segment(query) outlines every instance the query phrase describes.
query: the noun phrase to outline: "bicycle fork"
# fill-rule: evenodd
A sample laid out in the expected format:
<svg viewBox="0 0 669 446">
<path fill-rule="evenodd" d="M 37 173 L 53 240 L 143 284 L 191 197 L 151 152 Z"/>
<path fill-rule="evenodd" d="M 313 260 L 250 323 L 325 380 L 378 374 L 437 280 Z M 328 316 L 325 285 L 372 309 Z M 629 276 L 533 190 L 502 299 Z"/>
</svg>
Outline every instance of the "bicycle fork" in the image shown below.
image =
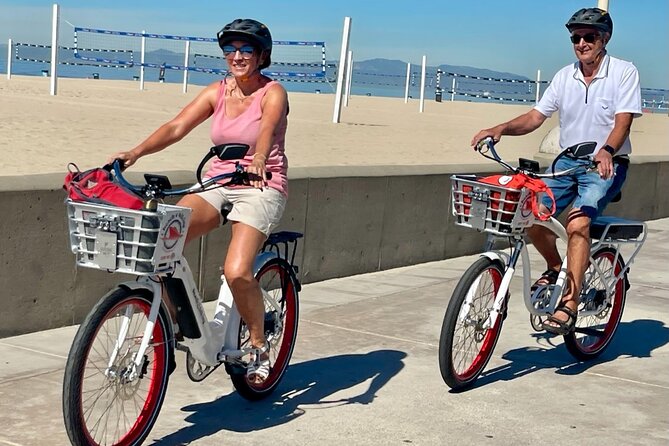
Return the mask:
<svg viewBox="0 0 669 446">
<path fill-rule="evenodd" d="M 521 239 L 516 239 L 516 243 L 510 255 L 503 252 L 492 249 L 494 238 L 491 237 L 486 244 L 486 251 L 480 255 L 488 258 L 493 261 L 502 263 L 504 269 L 504 273 L 498 290 L 495 296 L 494 301 L 487 319 L 481 323 L 479 329 L 484 330 L 494 327 L 500 314 L 504 309 L 506 302 L 505 302 L 511 281 L 515 272 L 515 268 L 519 255 L 524 250 L 525 242 Z M 481 280 L 481 276 L 479 276 L 469 289 L 461 310 L 458 320 L 465 321 L 467 318 L 474 299 L 474 294 Z"/>
<path fill-rule="evenodd" d="M 133 367 L 126 370 L 124 378 L 131 381 L 137 378 L 139 371 L 143 369 L 145 353 L 151 340 L 160 308 L 161 298 L 160 300 L 161 293 L 160 285 L 154 282 L 149 282 L 143 285 L 148 285 L 153 292 L 154 298 L 152 302 L 146 326 L 138 349 L 132 361 Z M 128 331 L 133 314 L 133 308 L 129 305 L 123 315 L 120 329 L 113 349 L 110 355 L 107 367 L 104 373 L 108 378 L 112 378 L 115 372 L 113 367 L 125 343 Z M 131 288 L 136 282 L 129 284 Z"/>
</svg>

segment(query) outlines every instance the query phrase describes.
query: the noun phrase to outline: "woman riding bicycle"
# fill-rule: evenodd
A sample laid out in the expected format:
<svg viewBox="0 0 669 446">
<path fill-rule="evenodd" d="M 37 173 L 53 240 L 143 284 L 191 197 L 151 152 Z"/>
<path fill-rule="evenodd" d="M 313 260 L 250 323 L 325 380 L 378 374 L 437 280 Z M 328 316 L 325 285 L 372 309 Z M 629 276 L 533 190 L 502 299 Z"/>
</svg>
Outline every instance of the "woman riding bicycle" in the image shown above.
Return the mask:
<svg viewBox="0 0 669 446">
<path fill-rule="evenodd" d="M 557 215 L 573 201 L 567 220 L 568 245 L 567 252 L 567 270 L 568 288 L 556 313 L 543 323 L 543 328 L 550 333 L 563 335 L 573 330 L 576 320 L 580 289 L 588 263 L 590 240 L 589 226 L 592 219 L 597 216 L 620 190 L 626 175 L 631 149 L 629 134 L 633 118 L 641 116 L 641 103 L 639 75 L 633 64 L 607 55 L 606 46 L 613 32 L 613 22 L 607 12 L 597 8 L 584 8 L 573 14 L 566 25 L 578 61 L 563 68 L 555 76 L 541 99 L 532 110 L 510 121 L 478 132 L 472 139 L 472 147 L 486 137 L 492 137 L 496 143 L 504 135 L 524 135 L 535 130 L 556 111 L 560 110 L 560 147 L 564 150 L 584 142 L 596 141 L 595 160 L 598 164 L 599 177 L 588 173 L 545 180 L 555 196 Z M 535 225 L 527 232 L 530 238 L 547 263 L 547 269 L 534 285 L 539 286 L 555 283 L 562 261 L 556 246 L 556 237 L 545 228 Z M 554 169 L 562 170 L 572 167 L 568 158 L 563 158 Z"/>
<path fill-rule="evenodd" d="M 130 151 L 116 153 L 111 157 L 123 159 L 125 167 L 133 165 L 140 157 L 157 152 L 180 140 L 208 118 L 212 116 L 211 137 L 213 144 L 236 143 L 248 144 L 250 149 L 240 163 L 253 176 L 248 187 L 225 187 L 183 197 L 177 205 L 193 209 L 186 241 L 200 237 L 224 223 L 221 211 L 224 204 L 232 203 L 233 207 L 227 218 L 232 222 L 232 236 L 224 264 L 225 277 L 230 287 L 239 312 L 249 329 L 251 346 L 255 349 L 255 360 L 248 363 L 247 376 L 251 382 L 263 382 L 271 372 L 264 330 L 264 304 L 259 286 L 253 275 L 252 265 L 257 253 L 282 216 L 287 198 L 287 161 L 284 148 L 288 109 L 287 93 L 281 85 L 260 72 L 271 64 L 272 38 L 270 31 L 264 24 L 252 19 L 237 19 L 223 27 L 217 36 L 228 66 L 229 76 L 208 86 L 174 118 L 161 126 L 145 140 Z M 235 161 L 223 161 L 215 158 L 205 177 L 211 177 L 235 170 Z"/>
</svg>

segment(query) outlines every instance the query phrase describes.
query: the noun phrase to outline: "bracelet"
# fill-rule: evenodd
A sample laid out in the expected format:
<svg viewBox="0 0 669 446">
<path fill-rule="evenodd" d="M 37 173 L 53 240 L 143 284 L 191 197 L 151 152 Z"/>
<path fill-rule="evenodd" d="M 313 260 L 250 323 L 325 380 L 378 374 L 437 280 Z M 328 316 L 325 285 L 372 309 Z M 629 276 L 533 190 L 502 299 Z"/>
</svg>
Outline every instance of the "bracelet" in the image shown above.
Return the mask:
<svg viewBox="0 0 669 446">
<path fill-rule="evenodd" d="M 612 156 L 614 156 L 616 149 L 615 149 L 611 146 L 607 144 L 601 149 L 607 152 Z"/>
<path fill-rule="evenodd" d="M 253 156 L 254 160 L 256 156 L 261 156 L 263 157 L 263 161 L 264 163 L 267 159 L 267 158 L 264 154 L 260 153 L 255 153 Z"/>
</svg>

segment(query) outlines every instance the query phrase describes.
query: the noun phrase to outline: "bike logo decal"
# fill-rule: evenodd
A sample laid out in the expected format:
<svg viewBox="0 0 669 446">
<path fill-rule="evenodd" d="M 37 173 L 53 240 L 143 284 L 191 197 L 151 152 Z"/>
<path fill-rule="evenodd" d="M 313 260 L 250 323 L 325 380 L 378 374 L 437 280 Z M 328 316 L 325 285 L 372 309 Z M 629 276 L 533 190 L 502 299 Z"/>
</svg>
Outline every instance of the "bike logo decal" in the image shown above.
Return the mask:
<svg viewBox="0 0 669 446">
<path fill-rule="evenodd" d="M 521 207 L 521 215 L 523 218 L 527 218 L 531 215 L 532 215 L 533 210 L 532 209 L 532 200 L 531 202 L 532 197 L 531 194 L 528 194 L 523 202 L 518 205 Z"/>
<path fill-rule="evenodd" d="M 185 223 L 182 215 L 178 214 L 173 216 L 168 222 L 165 226 L 161 234 L 161 240 L 163 241 L 163 245 L 166 250 L 170 250 L 174 248 L 177 244 L 183 235 Z"/>
<path fill-rule="evenodd" d="M 512 176 L 508 176 L 504 175 L 506 176 L 500 176 L 498 180 L 499 184 L 504 185 L 508 184 L 513 178 Z"/>
</svg>

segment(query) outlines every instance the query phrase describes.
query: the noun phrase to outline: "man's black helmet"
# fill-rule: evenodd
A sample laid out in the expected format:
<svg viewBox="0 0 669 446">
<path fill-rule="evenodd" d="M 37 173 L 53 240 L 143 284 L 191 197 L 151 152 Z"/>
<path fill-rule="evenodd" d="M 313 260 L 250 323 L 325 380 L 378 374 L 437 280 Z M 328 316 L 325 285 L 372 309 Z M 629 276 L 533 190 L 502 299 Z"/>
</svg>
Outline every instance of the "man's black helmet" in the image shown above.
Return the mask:
<svg viewBox="0 0 669 446">
<path fill-rule="evenodd" d="M 594 27 L 604 32 L 607 32 L 612 35 L 613 29 L 613 23 L 610 15 L 608 12 L 598 8 L 583 8 L 576 12 L 572 16 L 565 25 L 570 32 L 575 28 L 582 26 L 587 26 Z"/>
<path fill-rule="evenodd" d="M 238 40 L 246 41 L 262 51 L 266 51 L 266 57 L 263 63 L 258 67 L 261 69 L 268 67 L 271 63 L 272 39 L 270 31 L 264 24 L 252 19 L 237 19 L 232 22 L 224 26 L 222 30 L 218 32 L 217 36 L 219 45 L 221 48 L 233 41 Z"/>
</svg>

